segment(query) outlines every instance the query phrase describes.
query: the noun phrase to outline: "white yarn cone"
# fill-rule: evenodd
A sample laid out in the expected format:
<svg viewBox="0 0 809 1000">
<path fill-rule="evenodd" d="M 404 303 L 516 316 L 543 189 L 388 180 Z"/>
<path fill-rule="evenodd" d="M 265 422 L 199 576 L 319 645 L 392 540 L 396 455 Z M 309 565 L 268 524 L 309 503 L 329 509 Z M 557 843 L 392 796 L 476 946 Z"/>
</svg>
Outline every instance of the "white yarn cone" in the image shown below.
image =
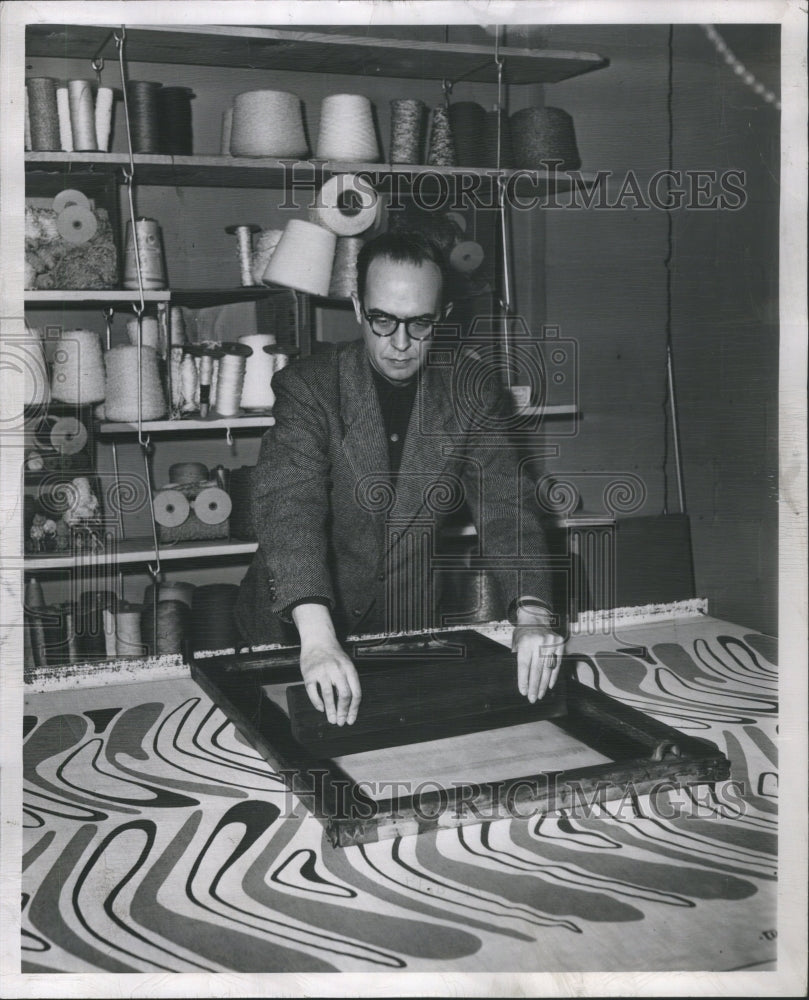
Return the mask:
<svg viewBox="0 0 809 1000">
<path fill-rule="evenodd" d="M 99 333 L 84 329 L 77 329 L 64 332 L 54 351 L 51 393 L 53 398 L 64 402 L 82 404 L 99 402 L 105 399 L 105 373 Z"/>
<path fill-rule="evenodd" d="M 343 161 L 362 161 L 373 162 L 379 159 L 379 150 L 374 125 L 371 101 L 362 95 L 350 94 L 338 94 L 325 97 L 322 102 L 319 135 L 316 154 L 318 158 Z"/>
<path fill-rule="evenodd" d="M 283 285 L 318 296 L 326 296 L 328 292 L 337 237 L 334 233 L 312 223 L 292 218 L 288 223 L 265 272 L 264 280 Z"/>
<path fill-rule="evenodd" d="M 289 92 L 270 90 L 248 91 L 236 96 L 234 102 L 230 146 L 230 152 L 235 156 L 299 157 L 307 155 L 308 149 L 304 132 L 300 97 Z"/>
</svg>

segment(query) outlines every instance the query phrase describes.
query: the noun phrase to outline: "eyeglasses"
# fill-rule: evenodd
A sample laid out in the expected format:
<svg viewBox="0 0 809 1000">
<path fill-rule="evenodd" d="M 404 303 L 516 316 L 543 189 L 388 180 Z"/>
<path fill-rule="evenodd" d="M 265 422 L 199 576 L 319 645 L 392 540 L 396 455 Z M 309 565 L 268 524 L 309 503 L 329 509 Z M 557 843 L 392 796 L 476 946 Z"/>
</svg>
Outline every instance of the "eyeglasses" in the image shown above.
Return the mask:
<svg viewBox="0 0 809 1000">
<path fill-rule="evenodd" d="M 426 339 L 433 331 L 438 319 L 431 316 L 424 316 L 412 317 L 407 319 L 394 316 L 378 310 L 368 311 L 362 306 L 362 314 L 368 322 L 373 333 L 377 336 L 386 338 L 392 336 L 398 329 L 400 325 L 404 324 L 406 332 L 411 339 L 418 341 Z"/>
</svg>

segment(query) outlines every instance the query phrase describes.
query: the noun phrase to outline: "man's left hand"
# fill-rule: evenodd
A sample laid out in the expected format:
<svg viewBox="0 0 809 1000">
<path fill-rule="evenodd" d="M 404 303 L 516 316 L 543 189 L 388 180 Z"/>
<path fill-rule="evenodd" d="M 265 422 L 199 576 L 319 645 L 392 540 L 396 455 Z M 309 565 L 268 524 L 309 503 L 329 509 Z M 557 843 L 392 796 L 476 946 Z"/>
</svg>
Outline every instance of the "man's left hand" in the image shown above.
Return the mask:
<svg viewBox="0 0 809 1000">
<path fill-rule="evenodd" d="M 514 627 L 512 649 L 517 655 L 518 677 L 518 690 L 532 703 L 542 699 L 547 691 L 553 688 L 558 678 L 564 649 L 565 640 L 546 626 L 519 624 Z"/>
</svg>

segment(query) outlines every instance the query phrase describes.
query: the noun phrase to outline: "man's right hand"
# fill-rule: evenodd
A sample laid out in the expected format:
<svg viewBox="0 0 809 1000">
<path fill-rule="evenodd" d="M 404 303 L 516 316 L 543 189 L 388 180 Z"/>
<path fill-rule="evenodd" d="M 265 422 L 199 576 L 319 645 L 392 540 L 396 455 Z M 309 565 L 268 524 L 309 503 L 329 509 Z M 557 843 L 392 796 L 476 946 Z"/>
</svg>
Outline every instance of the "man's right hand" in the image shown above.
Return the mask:
<svg viewBox="0 0 809 1000">
<path fill-rule="evenodd" d="M 328 609 L 323 604 L 300 604 L 293 609 L 292 616 L 299 631 L 301 642 L 301 672 L 310 701 L 318 711 L 325 712 L 329 723 L 338 725 L 351 724 L 356 720 L 361 698 L 361 688 L 356 668 L 337 641 Z"/>
</svg>

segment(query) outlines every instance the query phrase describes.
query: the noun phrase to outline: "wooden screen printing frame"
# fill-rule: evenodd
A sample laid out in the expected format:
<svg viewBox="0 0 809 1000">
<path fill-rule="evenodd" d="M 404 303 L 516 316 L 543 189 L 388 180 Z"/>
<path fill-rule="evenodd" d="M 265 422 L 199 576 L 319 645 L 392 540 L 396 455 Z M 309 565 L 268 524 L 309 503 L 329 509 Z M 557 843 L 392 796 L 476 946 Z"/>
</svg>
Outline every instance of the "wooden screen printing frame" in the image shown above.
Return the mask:
<svg viewBox="0 0 809 1000">
<path fill-rule="evenodd" d="M 678 787 L 714 783 L 730 777 L 729 761 L 712 742 L 684 734 L 568 676 L 534 706 L 516 693 L 514 654 L 501 645 L 471 630 L 350 644 L 345 649 L 357 666 L 364 692 L 358 720 L 352 727 L 332 727 L 319 712 L 311 719 L 288 716 L 264 691 L 264 685 L 290 684 L 290 711 L 304 710 L 305 690 L 301 682 L 298 647 L 193 660 L 192 676 L 323 824 L 332 846 L 344 846 L 507 817 L 527 817 L 589 802 L 622 799 L 630 788 L 639 796 L 666 782 Z M 548 718 L 582 743 L 611 759 L 607 763 L 472 784 L 466 780 L 457 787 L 383 800 L 369 799 L 333 757 L 381 746 L 398 745 L 487 730 Z M 478 683 L 479 699 L 458 697 L 458 712 L 446 712 L 446 696 L 437 713 L 423 700 L 424 713 L 414 718 L 412 695 L 409 710 L 395 720 L 400 705 L 369 708 L 374 685 L 382 692 L 398 677 L 403 685 L 429 671 L 469 675 L 484 661 L 509 674 L 509 685 L 494 698 Z M 292 729 L 306 734 L 306 741 L 296 739 Z"/>
</svg>

